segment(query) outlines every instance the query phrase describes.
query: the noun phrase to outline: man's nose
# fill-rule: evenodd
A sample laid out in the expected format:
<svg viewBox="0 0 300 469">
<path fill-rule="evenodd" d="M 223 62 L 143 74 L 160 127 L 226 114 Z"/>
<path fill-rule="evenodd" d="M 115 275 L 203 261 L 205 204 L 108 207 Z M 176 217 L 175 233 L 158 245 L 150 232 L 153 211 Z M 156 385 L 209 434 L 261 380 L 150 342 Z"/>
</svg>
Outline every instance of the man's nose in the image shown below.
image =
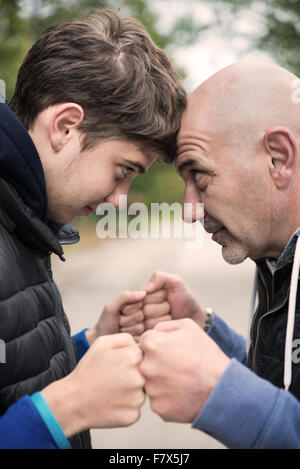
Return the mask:
<svg viewBox="0 0 300 469">
<path fill-rule="evenodd" d="M 202 218 L 204 218 L 205 214 L 204 205 L 201 200 L 201 197 L 199 193 L 195 188 L 186 186 L 184 193 L 184 200 L 182 212 L 182 216 L 183 220 L 187 223 L 192 223 Z"/>
</svg>

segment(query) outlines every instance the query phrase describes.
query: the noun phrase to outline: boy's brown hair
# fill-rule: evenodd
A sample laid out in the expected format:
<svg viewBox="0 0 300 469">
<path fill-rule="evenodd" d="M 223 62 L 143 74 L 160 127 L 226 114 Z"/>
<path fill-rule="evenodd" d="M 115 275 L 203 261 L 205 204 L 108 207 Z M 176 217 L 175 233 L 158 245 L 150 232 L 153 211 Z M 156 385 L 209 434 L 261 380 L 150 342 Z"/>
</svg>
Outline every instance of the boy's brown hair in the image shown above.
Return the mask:
<svg viewBox="0 0 300 469">
<path fill-rule="evenodd" d="M 100 9 L 86 17 L 48 28 L 30 50 L 19 71 L 16 87 L 10 106 L 28 130 L 32 127 L 38 114 L 49 106 L 65 102 L 74 102 L 82 106 L 86 116 L 81 128 L 83 135 L 83 149 L 91 148 L 101 140 L 107 138 L 126 138 L 141 144 L 144 150 L 154 151 L 166 161 L 173 161 L 176 150 L 176 138 L 182 113 L 186 105 L 186 94 L 165 53 L 155 45 L 141 23 L 131 18 L 121 18 L 117 12 L 109 9 Z"/>
</svg>

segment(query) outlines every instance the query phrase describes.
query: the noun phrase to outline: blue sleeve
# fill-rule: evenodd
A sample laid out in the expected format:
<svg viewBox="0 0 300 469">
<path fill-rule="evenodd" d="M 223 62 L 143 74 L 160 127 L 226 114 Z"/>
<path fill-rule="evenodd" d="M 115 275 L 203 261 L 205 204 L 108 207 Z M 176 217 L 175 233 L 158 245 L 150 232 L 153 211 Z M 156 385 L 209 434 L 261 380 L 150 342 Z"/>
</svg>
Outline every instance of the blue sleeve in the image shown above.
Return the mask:
<svg viewBox="0 0 300 469">
<path fill-rule="evenodd" d="M 63 431 L 51 410 L 48 405 L 46 401 L 40 392 L 37 392 L 30 397 L 40 415 L 43 420 L 47 426 L 49 431 L 51 434 L 59 449 L 71 449 L 71 446 Z"/>
<path fill-rule="evenodd" d="M 226 355 L 230 358 L 235 358 L 242 363 L 246 363 L 246 359 L 247 355 L 246 350 L 246 342 L 245 338 L 238 334 L 225 323 L 218 315 L 214 314 L 214 318 L 211 326 L 208 331 L 208 335 L 212 338 Z"/>
<path fill-rule="evenodd" d="M 88 341 L 87 341 L 85 333 L 88 329 L 85 329 L 73 336 L 72 337 L 73 340 L 76 346 L 78 355 L 78 359 L 80 360 L 85 353 L 86 353 L 90 346 L 89 345 Z"/>
<path fill-rule="evenodd" d="M 0 449 L 59 449 L 47 426 L 37 410 L 30 397 L 28 396 L 24 396 L 7 410 L 7 411 L 0 419 Z"/>
<path fill-rule="evenodd" d="M 202 410 L 193 423 L 192 427 L 203 431 L 221 442 L 226 446 L 233 449 L 300 449 L 300 402 L 290 393 L 274 386 L 269 382 L 259 377 L 236 360 L 232 359 L 230 364 L 214 389 L 209 396 Z"/>
</svg>

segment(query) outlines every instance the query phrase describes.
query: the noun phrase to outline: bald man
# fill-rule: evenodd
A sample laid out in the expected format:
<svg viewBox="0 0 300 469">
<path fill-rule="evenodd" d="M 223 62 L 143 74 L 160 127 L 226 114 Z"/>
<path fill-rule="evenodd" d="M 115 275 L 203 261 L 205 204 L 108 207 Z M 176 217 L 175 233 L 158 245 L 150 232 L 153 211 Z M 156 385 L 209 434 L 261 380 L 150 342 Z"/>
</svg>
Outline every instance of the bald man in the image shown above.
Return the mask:
<svg viewBox="0 0 300 469">
<path fill-rule="evenodd" d="M 185 183 L 184 203 L 204 203 L 205 210 L 204 227 L 212 236 L 212 240 L 221 245 L 224 259 L 231 264 L 238 264 L 249 258 L 256 262 L 258 303 L 252 322 L 250 351 L 246 354 L 246 341 L 227 326 L 219 316 L 198 304 L 193 294 L 179 277 L 159 272 L 154 273 L 146 288 L 148 295 L 144 310 L 146 319 L 159 318 L 159 305 L 150 301 L 155 292 L 165 290 L 173 321 L 160 322 L 142 336 L 140 344 L 145 356 L 140 368 L 146 380 L 146 390 L 151 400 L 152 409 L 165 420 L 192 423 L 193 427 L 208 433 L 230 448 L 300 448 L 300 359 L 298 355 L 300 340 L 300 288 L 297 293 L 299 274 L 300 248 L 300 105 L 295 98 L 295 88 L 299 83 L 294 75 L 271 63 L 244 63 L 234 64 L 218 72 L 197 88 L 189 98 L 178 137 L 178 153 L 175 164 Z"/>
</svg>

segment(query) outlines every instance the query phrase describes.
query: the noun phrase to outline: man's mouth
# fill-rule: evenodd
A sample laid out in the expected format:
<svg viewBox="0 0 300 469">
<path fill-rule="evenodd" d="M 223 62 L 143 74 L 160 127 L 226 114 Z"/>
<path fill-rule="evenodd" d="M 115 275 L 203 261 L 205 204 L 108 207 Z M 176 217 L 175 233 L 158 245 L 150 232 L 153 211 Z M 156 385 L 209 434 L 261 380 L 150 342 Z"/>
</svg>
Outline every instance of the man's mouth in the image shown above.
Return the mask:
<svg viewBox="0 0 300 469">
<path fill-rule="evenodd" d="M 217 236 L 225 227 L 222 227 L 216 231 L 214 231 L 212 236 L 212 240 L 217 240 L 215 239 Z"/>
<path fill-rule="evenodd" d="M 204 223 L 204 228 L 207 233 L 215 235 L 216 234 L 224 228 L 224 226 L 220 226 L 220 224 L 218 227 L 206 225 L 206 227 Z"/>
<path fill-rule="evenodd" d="M 216 235 L 217 234 L 224 229 L 223 225 L 222 227 L 214 231 L 213 230 L 213 235 Z"/>
</svg>

